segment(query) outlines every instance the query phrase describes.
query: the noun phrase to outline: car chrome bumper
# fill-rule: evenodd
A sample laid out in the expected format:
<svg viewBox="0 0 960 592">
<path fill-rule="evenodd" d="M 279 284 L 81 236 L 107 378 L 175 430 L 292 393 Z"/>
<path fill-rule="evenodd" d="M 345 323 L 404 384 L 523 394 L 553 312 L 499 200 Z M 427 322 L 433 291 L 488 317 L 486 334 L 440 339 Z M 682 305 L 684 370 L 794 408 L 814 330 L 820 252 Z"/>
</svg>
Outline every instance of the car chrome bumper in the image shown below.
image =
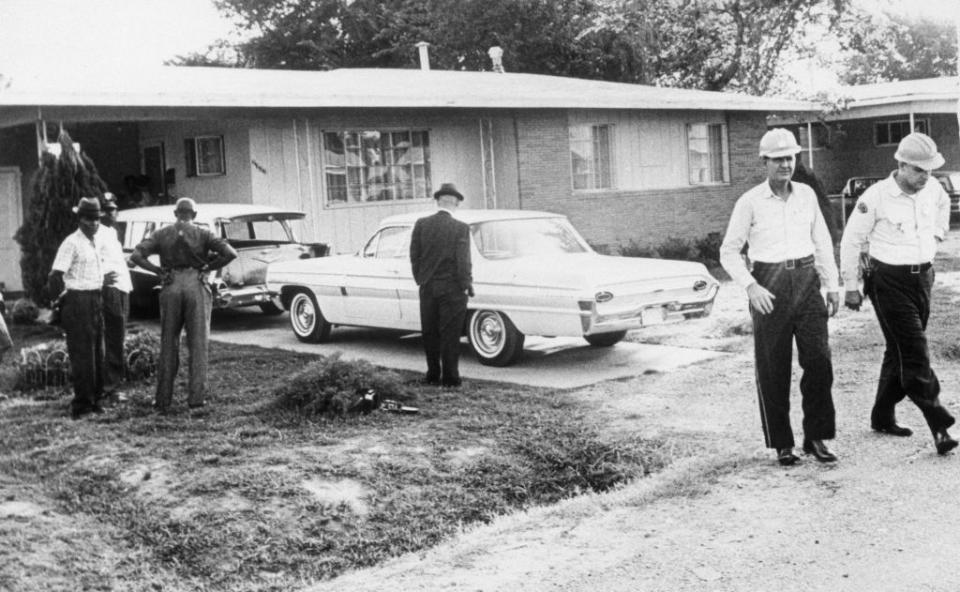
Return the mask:
<svg viewBox="0 0 960 592">
<path fill-rule="evenodd" d="M 262 304 L 271 301 L 277 294 L 269 291 L 263 285 L 253 286 L 236 288 L 234 287 L 221 287 L 214 291 L 214 300 L 213 304 L 214 308 L 236 308 Z"/>
<path fill-rule="evenodd" d="M 606 314 L 598 314 L 595 305 L 581 311 L 581 321 L 584 335 L 588 335 L 643 328 L 647 326 L 679 322 L 689 319 L 706 317 L 710 314 L 719 288 L 717 284 L 708 290 L 704 299 L 684 302 L 673 300 L 645 303 L 641 306 L 627 310 L 612 311 Z"/>
</svg>

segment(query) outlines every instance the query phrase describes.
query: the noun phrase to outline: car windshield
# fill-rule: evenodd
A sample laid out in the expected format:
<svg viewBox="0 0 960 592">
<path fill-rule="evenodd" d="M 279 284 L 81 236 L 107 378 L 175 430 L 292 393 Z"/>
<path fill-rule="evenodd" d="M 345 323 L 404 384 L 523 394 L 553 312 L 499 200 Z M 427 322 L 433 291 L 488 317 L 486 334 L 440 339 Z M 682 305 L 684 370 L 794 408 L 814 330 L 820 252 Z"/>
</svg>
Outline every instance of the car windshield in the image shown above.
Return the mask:
<svg viewBox="0 0 960 592">
<path fill-rule="evenodd" d="M 504 259 L 535 255 L 554 255 L 560 253 L 581 253 L 589 250 L 576 231 L 565 218 L 535 218 L 492 221 L 473 224 L 471 230 L 474 242 L 482 256 L 488 259 Z"/>
</svg>

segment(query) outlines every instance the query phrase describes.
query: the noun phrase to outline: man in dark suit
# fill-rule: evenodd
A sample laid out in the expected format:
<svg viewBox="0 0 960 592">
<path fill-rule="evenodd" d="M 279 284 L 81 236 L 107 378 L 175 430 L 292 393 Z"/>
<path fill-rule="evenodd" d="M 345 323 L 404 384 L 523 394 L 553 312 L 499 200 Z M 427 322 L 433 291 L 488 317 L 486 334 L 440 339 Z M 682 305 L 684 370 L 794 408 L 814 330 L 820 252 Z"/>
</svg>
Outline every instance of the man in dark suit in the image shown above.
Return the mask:
<svg viewBox="0 0 960 592">
<path fill-rule="evenodd" d="M 456 388 L 462 385 L 458 367 L 460 340 L 466 314 L 468 297 L 474 296 L 472 284 L 469 227 L 464 223 L 453 218 L 452 213 L 464 199 L 453 184 L 445 183 L 433 194 L 440 210 L 433 215 L 419 219 L 414 226 L 410 248 L 410 257 L 414 279 L 419 287 L 420 309 L 424 348 L 427 360 L 427 372 L 423 380 L 425 384 Z"/>
</svg>

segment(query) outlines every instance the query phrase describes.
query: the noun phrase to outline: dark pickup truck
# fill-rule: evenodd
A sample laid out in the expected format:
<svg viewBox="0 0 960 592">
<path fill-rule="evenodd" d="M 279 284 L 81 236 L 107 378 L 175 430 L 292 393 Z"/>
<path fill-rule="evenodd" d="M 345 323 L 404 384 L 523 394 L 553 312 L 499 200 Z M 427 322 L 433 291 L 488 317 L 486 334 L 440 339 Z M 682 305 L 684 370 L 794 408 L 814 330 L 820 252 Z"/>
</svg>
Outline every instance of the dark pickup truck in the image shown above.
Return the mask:
<svg viewBox="0 0 960 592">
<path fill-rule="evenodd" d="M 848 218 L 861 194 L 870 186 L 876 182 L 882 180 L 886 176 L 857 176 L 849 178 L 840 194 L 834 194 L 829 196 L 835 212 L 843 212 L 843 224 Z M 951 225 L 960 223 L 960 172 L 954 171 L 944 171 L 936 170 L 930 174 L 939 181 L 947 193 L 951 201 L 950 216 Z"/>
</svg>

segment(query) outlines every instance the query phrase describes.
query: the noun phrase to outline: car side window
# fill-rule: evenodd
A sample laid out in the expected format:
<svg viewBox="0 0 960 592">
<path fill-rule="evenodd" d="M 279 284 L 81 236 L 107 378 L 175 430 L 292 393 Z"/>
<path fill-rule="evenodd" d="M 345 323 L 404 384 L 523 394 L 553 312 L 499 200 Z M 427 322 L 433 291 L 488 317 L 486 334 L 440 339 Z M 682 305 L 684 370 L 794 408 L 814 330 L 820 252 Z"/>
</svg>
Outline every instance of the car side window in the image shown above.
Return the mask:
<svg viewBox="0 0 960 592">
<path fill-rule="evenodd" d="M 376 258 L 380 259 L 399 258 L 405 258 L 408 253 L 408 249 L 410 229 L 405 227 L 389 227 L 381 230 L 370 239 L 362 251 L 363 258 Z"/>
<path fill-rule="evenodd" d="M 122 246 L 127 249 L 132 249 L 137 246 L 140 242 L 149 236 L 154 230 L 156 225 L 152 222 L 135 221 L 135 222 L 124 223 L 127 227 L 124 232 Z"/>
</svg>

